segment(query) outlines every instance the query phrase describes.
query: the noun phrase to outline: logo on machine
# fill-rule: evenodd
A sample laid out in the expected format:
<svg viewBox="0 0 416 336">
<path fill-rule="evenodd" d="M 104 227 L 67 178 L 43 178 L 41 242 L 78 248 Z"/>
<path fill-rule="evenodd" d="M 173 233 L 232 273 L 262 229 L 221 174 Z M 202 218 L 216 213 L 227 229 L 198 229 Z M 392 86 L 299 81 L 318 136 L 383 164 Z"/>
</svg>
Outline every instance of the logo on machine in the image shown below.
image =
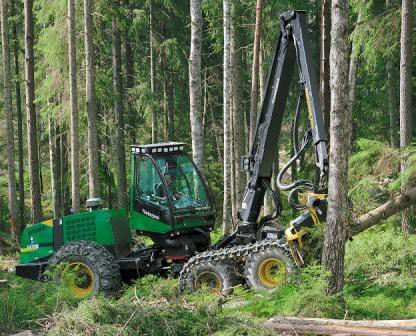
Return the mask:
<svg viewBox="0 0 416 336">
<path fill-rule="evenodd" d="M 144 209 L 142 209 L 143 214 L 144 214 L 156 220 L 159 220 L 160 218 L 161 217 L 148 211 Z"/>
<path fill-rule="evenodd" d="M 33 244 L 26 246 L 29 248 L 27 249 L 33 250 L 37 250 L 39 248 L 39 244 Z"/>
</svg>

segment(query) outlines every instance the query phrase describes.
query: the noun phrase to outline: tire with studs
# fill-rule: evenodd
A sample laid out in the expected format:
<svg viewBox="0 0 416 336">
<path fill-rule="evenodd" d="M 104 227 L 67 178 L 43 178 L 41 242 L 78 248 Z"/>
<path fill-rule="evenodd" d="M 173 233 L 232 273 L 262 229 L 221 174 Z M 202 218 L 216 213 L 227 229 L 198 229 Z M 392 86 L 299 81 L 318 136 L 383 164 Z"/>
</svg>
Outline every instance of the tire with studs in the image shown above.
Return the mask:
<svg viewBox="0 0 416 336">
<path fill-rule="evenodd" d="M 296 272 L 296 267 L 291 256 L 289 251 L 283 246 L 275 246 L 267 249 L 251 252 L 247 257 L 245 263 L 245 268 L 244 273 L 246 282 L 250 289 L 254 291 L 266 290 L 271 292 L 277 289 L 279 286 L 288 282 L 291 273 Z"/>
<path fill-rule="evenodd" d="M 100 292 L 105 294 L 109 294 L 117 290 L 120 286 L 121 280 L 119 267 L 113 255 L 103 246 L 91 241 L 74 241 L 63 246 L 49 259 L 49 268 L 56 273 L 55 279 L 57 280 L 76 296 L 83 298 L 91 297 Z"/>
<path fill-rule="evenodd" d="M 181 272 L 179 280 L 179 286 L 182 291 L 187 291 L 194 292 L 200 289 L 222 294 L 227 295 L 241 282 L 233 266 L 221 261 L 211 261 L 205 260 L 200 263 L 191 265 L 191 269 L 187 269 L 186 272 Z"/>
</svg>

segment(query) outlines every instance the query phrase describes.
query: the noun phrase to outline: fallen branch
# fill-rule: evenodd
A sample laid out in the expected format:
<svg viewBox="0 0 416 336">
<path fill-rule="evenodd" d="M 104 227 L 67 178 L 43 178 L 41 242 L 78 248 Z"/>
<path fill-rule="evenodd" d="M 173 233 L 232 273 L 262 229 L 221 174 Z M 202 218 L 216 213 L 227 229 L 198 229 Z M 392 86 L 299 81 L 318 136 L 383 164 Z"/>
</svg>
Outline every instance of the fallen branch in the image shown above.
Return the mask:
<svg viewBox="0 0 416 336">
<path fill-rule="evenodd" d="M 362 232 L 367 229 L 376 224 L 401 211 L 407 208 L 416 203 L 416 186 L 395 197 L 382 205 L 371 211 L 361 216 L 354 222 L 350 228 L 350 237 Z"/>
<path fill-rule="evenodd" d="M 287 332 L 295 334 L 307 334 L 311 333 L 319 335 L 390 335 L 394 336 L 403 335 L 415 335 L 416 327 L 416 320 L 391 320 L 379 321 L 371 320 L 367 321 L 363 320 L 359 321 L 341 320 L 332 319 L 310 318 L 287 317 L 278 316 L 268 320 L 264 324 L 265 327 L 279 332 Z"/>
</svg>

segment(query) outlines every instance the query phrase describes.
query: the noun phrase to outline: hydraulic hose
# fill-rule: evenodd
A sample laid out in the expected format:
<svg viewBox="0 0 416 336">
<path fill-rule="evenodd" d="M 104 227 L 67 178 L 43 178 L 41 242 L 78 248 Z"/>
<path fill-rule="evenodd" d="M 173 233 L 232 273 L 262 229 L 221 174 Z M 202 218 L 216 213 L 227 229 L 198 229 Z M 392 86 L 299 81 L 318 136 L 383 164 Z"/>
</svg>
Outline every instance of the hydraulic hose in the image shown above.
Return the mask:
<svg viewBox="0 0 416 336">
<path fill-rule="evenodd" d="M 317 187 L 313 183 L 307 180 L 297 180 L 290 184 L 285 184 L 281 181 L 286 172 L 297 159 L 307 150 L 311 143 L 312 132 L 310 128 L 305 134 L 300 148 L 298 152 L 292 157 L 280 171 L 276 179 L 276 184 L 279 190 L 291 190 L 298 187 L 309 189 L 314 189 Z"/>
</svg>

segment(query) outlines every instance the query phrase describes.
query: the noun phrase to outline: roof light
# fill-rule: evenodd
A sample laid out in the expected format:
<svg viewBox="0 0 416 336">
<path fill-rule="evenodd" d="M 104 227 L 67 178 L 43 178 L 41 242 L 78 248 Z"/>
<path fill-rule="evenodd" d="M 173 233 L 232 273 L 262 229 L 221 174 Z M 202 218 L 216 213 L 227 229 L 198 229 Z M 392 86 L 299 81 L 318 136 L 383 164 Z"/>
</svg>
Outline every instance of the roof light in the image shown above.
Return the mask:
<svg viewBox="0 0 416 336">
<path fill-rule="evenodd" d="M 183 143 L 173 142 L 165 142 L 167 143 L 162 143 L 143 145 L 133 145 L 131 146 L 131 150 L 133 154 L 154 154 L 156 153 L 161 154 L 165 154 L 170 153 L 179 152 L 184 150 L 184 145 Z"/>
</svg>

